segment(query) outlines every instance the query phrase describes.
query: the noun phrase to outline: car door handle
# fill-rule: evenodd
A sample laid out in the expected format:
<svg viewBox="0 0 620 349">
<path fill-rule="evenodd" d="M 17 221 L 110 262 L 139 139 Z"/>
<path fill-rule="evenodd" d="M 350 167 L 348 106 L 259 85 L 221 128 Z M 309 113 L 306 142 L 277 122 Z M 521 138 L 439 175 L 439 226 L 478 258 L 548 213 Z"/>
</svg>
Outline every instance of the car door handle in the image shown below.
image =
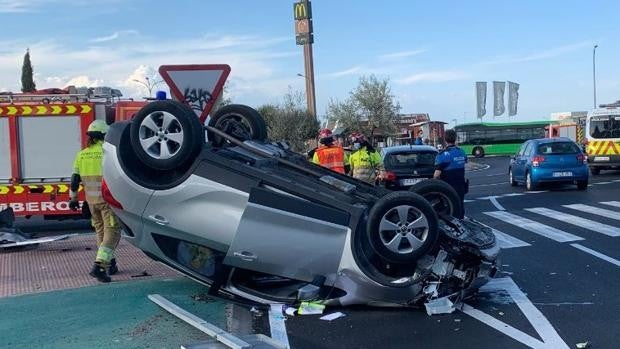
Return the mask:
<svg viewBox="0 0 620 349">
<path fill-rule="evenodd" d="M 162 225 L 167 225 L 169 224 L 168 220 L 164 217 L 160 215 L 152 215 L 148 217 L 157 224 Z"/>
<path fill-rule="evenodd" d="M 245 261 L 252 262 L 250 261 L 255 261 L 258 257 L 250 252 L 244 251 L 240 251 L 238 252 L 234 252 L 233 255 Z"/>
</svg>

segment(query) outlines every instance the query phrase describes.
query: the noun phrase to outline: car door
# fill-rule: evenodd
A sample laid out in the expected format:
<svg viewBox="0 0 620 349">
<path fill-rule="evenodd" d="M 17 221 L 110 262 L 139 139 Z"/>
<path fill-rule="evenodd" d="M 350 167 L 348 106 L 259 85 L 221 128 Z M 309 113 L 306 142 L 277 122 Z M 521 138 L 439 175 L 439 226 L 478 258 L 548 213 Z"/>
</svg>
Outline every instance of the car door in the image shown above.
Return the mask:
<svg viewBox="0 0 620 349">
<path fill-rule="evenodd" d="M 328 286 L 335 281 L 345 246 L 345 241 L 349 230 L 349 217 L 348 213 L 281 192 L 275 191 L 268 188 L 252 188 L 248 204 L 244 212 L 235 237 L 223 263 L 231 266 L 309 282 L 319 275 L 326 277 Z"/>
<path fill-rule="evenodd" d="M 523 180 L 524 175 L 525 171 L 524 165 L 525 161 L 524 160 L 524 156 L 525 150 L 530 142 L 523 143 L 519 150 L 515 155 L 512 160 L 512 167 L 513 178 L 520 181 Z"/>
</svg>

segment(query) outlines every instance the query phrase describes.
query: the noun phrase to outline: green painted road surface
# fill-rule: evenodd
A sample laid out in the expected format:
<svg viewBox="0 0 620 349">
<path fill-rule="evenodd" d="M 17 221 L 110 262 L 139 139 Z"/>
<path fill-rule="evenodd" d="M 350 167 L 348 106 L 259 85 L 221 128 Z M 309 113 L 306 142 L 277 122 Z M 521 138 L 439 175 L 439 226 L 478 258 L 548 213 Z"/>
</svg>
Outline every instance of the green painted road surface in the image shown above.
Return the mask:
<svg viewBox="0 0 620 349">
<path fill-rule="evenodd" d="M 83 288 L 19 296 L 0 298 L 0 348 L 60 348 L 64 349 L 105 348 L 178 348 L 183 344 L 190 344 L 209 339 L 207 335 L 193 328 L 162 309 L 147 298 L 148 294 L 160 294 L 176 304 L 220 328 L 226 328 L 225 302 L 206 297 L 207 288 L 193 281 L 182 278 L 121 282 Z"/>
</svg>

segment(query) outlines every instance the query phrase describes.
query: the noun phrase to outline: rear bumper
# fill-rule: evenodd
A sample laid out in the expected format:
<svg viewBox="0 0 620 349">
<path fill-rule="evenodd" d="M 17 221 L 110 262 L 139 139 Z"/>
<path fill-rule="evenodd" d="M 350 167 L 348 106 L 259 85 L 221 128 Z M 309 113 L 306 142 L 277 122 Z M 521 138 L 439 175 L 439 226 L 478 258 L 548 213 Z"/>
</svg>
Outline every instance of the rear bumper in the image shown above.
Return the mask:
<svg viewBox="0 0 620 349">
<path fill-rule="evenodd" d="M 589 176 L 589 172 L 588 167 L 584 165 L 576 167 L 560 169 L 542 168 L 532 168 L 532 180 L 539 183 L 542 182 L 566 182 L 583 181 L 587 181 Z M 572 172 L 572 176 L 555 176 L 553 175 L 558 172 Z"/>
<path fill-rule="evenodd" d="M 603 168 L 620 167 L 620 155 L 588 155 L 588 163 L 590 167 Z"/>
</svg>

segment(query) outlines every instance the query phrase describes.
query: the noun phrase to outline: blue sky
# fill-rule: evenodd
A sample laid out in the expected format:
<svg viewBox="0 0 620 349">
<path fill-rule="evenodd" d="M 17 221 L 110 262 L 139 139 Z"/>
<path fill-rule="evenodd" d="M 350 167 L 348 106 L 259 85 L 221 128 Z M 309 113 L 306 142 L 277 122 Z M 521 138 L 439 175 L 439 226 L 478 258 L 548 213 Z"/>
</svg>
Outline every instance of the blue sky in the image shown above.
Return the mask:
<svg viewBox="0 0 620 349">
<path fill-rule="evenodd" d="M 392 90 L 405 113 L 427 112 L 436 120 L 475 121 L 474 81 L 508 80 L 520 83 L 519 114 L 512 119 L 525 120 L 547 118 L 551 112 L 585 110 L 592 107 L 592 46 L 597 42 L 597 86 L 599 104 L 620 99 L 619 39 L 620 35 L 620 1 L 406 1 L 316 0 L 312 2 L 315 34 L 314 54 L 318 112 L 324 114 L 330 98 L 343 100 L 356 85 L 360 76 L 372 74 L 390 78 Z M 295 45 L 291 0 L 246 1 L 238 0 L 219 1 L 75 0 L 0 0 L 0 21 L 4 30 L 0 42 L 0 90 L 18 90 L 22 57 L 26 47 L 30 47 L 38 87 L 63 87 L 69 84 L 105 85 L 119 88 L 128 96 L 144 96 L 143 88 L 132 81 L 151 74 L 161 64 L 224 63 L 231 65 L 230 94 L 234 102 L 255 106 L 280 100 L 289 87 L 304 91 L 304 81 L 296 73 L 303 73 L 302 47 Z M 489 93 L 486 110 L 493 110 Z M 495 120 L 508 120 L 505 115 Z M 494 119 L 487 114 L 485 121 Z"/>
</svg>

